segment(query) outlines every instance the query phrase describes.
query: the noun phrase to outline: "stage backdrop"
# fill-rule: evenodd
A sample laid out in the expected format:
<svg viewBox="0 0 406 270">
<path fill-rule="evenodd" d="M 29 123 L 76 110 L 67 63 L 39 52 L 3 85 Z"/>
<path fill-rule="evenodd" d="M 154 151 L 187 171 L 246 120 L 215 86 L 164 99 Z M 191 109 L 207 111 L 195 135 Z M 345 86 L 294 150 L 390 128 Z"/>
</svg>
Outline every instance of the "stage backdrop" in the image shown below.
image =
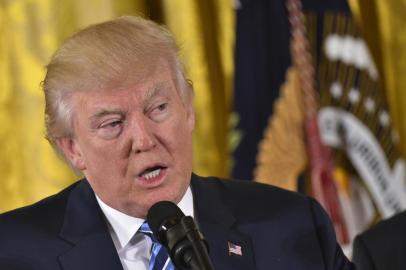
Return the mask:
<svg viewBox="0 0 406 270">
<path fill-rule="evenodd" d="M 78 179 L 64 163 L 55 154 L 44 137 L 43 117 L 44 101 L 40 83 L 44 76 L 45 67 L 55 49 L 69 36 L 82 27 L 123 15 L 139 15 L 150 18 L 169 27 L 181 48 L 181 56 L 185 61 L 189 77 L 193 81 L 195 89 L 195 103 L 197 119 L 194 140 L 194 169 L 202 175 L 214 174 L 226 176 L 228 172 L 227 135 L 227 124 L 233 67 L 232 47 L 234 32 L 234 9 L 231 1 L 219 1 L 213 0 L 195 1 L 173 0 L 168 1 L 100 0 L 1 0 L 0 5 L 0 185 L 0 213 L 33 202 L 58 191 Z"/>
<path fill-rule="evenodd" d="M 246 8 L 261 1 L 245 0 L 198 0 L 194 1 L 174 0 L 87 0 L 1 0 L 0 6 L 0 206 L 1 212 L 36 201 L 61 189 L 78 178 L 54 153 L 44 138 L 43 119 L 43 100 L 40 83 L 44 76 L 44 68 L 52 53 L 66 37 L 82 27 L 121 15 L 142 15 L 168 25 L 180 46 L 187 69 L 196 89 L 196 104 L 197 123 L 194 141 L 194 167 L 196 172 L 205 175 L 211 174 L 225 176 L 229 175 L 232 162 L 230 152 L 241 142 L 241 138 L 256 130 L 234 131 L 240 119 L 231 112 L 233 92 L 233 53 L 235 29 L 234 18 L 236 12 L 243 15 L 250 13 Z M 403 26 L 406 6 L 401 0 L 349 0 L 349 4 L 362 36 L 366 40 L 378 70 L 388 104 L 390 124 L 398 130 L 401 154 L 406 154 L 406 122 L 402 120 L 406 109 L 405 77 L 401 73 L 405 68 L 406 31 Z M 283 138 L 290 139 L 298 154 L 299 166 L 287 170 L 287 178 L 294 179 L 306 162 L 304 147 L 297 139 L 304 130 L 294 129 L 290 132 L 297 136 Z M 254 141 L 249 151 L 252 155 L 250 163 L 242 162 L 238 163 L 243 174 L 234 174 L 240 178 L 252 178 L 257 145 Z M 265 52 L 268 48 L 262 47 L 255 51 L 250 51 L 251 55 L 272 54 L 285 66 L 291 63 L 286 53 L 288 48 Z M 265 13 L 255 19 L 255 26 L 239 25 L 251 32 L 251 37 L 262 33 L 261 22 L 267 22 L 271 15 Z M 293 121 L 301 122 L 299 102 L 294 92 L 288 91 L 295 107 Z M 280 25 L 274 25 L 272 33 L 286 40 L 290 34 L 279 30 L 287 28 L 287 20 Z M 289 72 L 290 83 L 280 88 L 293 89 L 298 82 L 295 71 Z M 285 1 L 268 1 L 272 12 L 285 7 Z M 265 113 L 272 112 L 274 98 L 261 101 L 268 104 Z M 247 37 L 237 41 L 237 47 L 252 41 Z M 274 49 L 281 40 L 276 40 L 268 45 Z M 286 9 L 273 16 L 286 17 Z M 266 78 L 261 81 L 253 82 L 259 85 L 266 83 Z M 286 77 L 273 83 L 279 85 Z M 249 75 L 254 70 L 246 70 Z M 266 114 L 261 119 L 268 119 Z M 297 160 L 292 159 L 293 163 L 297 164 Z M 268 123 L 262 120 L 264 126 Z"/>
</svg>

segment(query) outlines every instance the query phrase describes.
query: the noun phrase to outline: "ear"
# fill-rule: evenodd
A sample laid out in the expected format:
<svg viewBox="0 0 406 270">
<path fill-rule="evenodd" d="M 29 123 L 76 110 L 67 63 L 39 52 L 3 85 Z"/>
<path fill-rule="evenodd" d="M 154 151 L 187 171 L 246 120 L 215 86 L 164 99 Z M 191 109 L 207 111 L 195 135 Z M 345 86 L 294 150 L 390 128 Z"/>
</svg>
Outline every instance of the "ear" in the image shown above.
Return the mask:
<svg viewBox="0 0 406 270">
<path fill-rule="evenodd" d="M 61 138 L 57 138 L 56 142 L 59 148 L 63 153 L 66 159 L 70 162 L 73 167 L 81 171 L 85 170 L 87 168 L 86 167 L 80 147 L 77 141 L 76 140 L 69 137 L 65 137 Z"/>
</svg>

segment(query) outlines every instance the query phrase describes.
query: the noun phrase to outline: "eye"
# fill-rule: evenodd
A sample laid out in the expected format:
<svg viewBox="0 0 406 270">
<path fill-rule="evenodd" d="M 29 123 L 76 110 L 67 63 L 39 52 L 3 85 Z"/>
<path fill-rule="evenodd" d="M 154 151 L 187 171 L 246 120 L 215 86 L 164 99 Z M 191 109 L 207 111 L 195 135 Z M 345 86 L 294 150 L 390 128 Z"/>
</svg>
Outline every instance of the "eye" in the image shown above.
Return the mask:
<svg viewBox="0 0 406 270">
<path fill-rule="evenodd" d="M 164 103 L 160 105 L 156 108 L 158 109 L 156 110 L 163 111 L 167 108 L 168 103 Z"/>
<path fill-rule="evenodd" d="M 123 123 L 123 121 L 121 120 L 114 120 L 116 121 L 111 121 L 104 123 L 100 125 L 100 128 L 113 128 L 117 127 Z"/>
<path fill-rule="evenodd" d="M 165 119 L 169 114 L 169 109 L 168 111 L 169 105 L 169 103 L 167 102 L 163 102 L 156 106 L 152 108 L 152 109 L 149 114 L 149 117 L 153 120 L 159 122 Z"/>
<path fill-rule="evenodd" d="M 124 120 L 120 119 L 111 119 L 105 121 L 98 126 L 97 131 L 98 136 L 101 138 L 109 140 L 118 137 L 121 133 L 124 127 Z"/>
</svg>

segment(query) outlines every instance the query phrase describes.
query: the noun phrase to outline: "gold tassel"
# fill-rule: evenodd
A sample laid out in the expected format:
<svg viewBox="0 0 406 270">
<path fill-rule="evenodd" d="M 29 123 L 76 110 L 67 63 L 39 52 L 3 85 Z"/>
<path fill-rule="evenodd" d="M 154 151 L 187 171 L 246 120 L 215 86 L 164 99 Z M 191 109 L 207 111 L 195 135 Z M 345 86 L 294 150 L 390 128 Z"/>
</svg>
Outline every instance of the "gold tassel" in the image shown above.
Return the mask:
<svg viewBox="0 0 406 270">
<path fill-rule="evenodd" d="M 307 158 L 304 137 L 304 132 L 303 128 L 304 122 L 303 102 L 298 73 L 295 68 L 292 67 L 287 70 L 287 79 L 281 88 L 281 95 L 275 103 L 274 112 L 270 117 L 269 122 L 264 134 L 264 137 L 259 145 L 257 160 L 257 166 L 254 172 L 256 181 L 273 185 L 294 191 L 297 191 L 297 178 L 305 169 L 307 162 Z"/>
</svg>

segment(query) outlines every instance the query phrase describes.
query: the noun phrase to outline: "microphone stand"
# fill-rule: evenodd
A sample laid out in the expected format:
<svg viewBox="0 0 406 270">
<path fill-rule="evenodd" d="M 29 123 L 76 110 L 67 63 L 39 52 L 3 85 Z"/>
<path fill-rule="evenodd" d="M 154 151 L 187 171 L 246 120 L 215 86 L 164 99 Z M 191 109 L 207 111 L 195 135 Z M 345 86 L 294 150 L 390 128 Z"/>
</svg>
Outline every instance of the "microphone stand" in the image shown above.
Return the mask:
<svg viewBox="0 0 406 270">
<path fill-rule="evenodd" d="M 181 224 L 186 235 L 188 239 L 191 244 L 198 261 L 198 265 L 192 260 L 190 261 L 191 263 L 192 270 L 215 270 L 211 262 L 210 258 L 208 254 L 207 246 L 201 234 L 196 227 L 193 218 L 189 216 L 185 216 L 181 218 Z"/>
</svg>

